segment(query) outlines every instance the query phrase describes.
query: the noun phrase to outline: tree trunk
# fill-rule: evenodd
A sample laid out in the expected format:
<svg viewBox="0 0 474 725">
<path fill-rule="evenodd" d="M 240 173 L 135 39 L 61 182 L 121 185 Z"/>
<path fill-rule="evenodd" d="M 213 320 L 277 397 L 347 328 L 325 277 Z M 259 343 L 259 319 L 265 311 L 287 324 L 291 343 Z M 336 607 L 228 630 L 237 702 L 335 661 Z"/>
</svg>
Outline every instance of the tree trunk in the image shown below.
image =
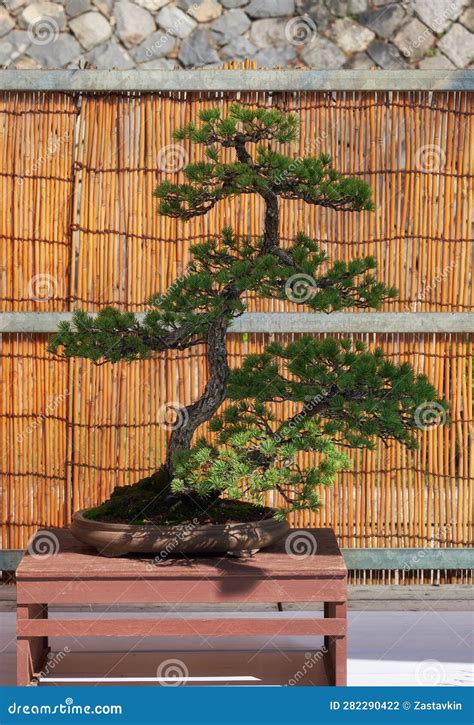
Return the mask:
<svg viewBox="0 0 474 725">
<path fill-rule="evenodd" d="M 279 206 L 278 197 L 270 187 L 265 191 L 257 191 L 263 199 L 265 203 L 264 228 L 263 238 L 264 240 L 264 251 L 268 252 L 279 246 Z M 236 139 L 235 148 L 237 157 L 240 162 L 254 168 L 254 164 L 251 156 L 247 150 L 245 144 L 245 139 L 242 137 Z"/>
<path fill-rule="evenodd" d="M 166 466 L 171 476 L 173 471 L 173 455 L 178 451 L 190 448 L 193 435 L 198 426 L 210 419 L 224 401 L 229 374 L 229 370 L 226 346 L 226 335 L 228 323 L 227 318 L 221 318 L 210 327 L 206 342 L 206 353 L 208 364 L 208 380 L 202 395 L 197 401 L 181 409 L 179 416 L 179 425 L 173 431 L 169 440 Z"/>
<path fill-rule="evenodd" d="M 216 321 L 209 330 L 206 341 L 206 353 L 208 364 L 208 381 L 201 397 L 195 402 L 181 409 L 178 414 L 179 426 L 173 430 L 169 439 L 166 466 L 169 476 L 173 476 L 173 457 L 176 452 L 190 449 L 193 434 L 199 426 L 211 418 L 225 400 L 229 371 L 226 346 L 226 333 L 229 320 L 225 317 Z M 279 246 L 279 209 L 278 196 L 271 190 L 259 192 L 265 203 L 263 242 L 263 253 L 276 252 Z M 246 148 L 243 140 L 239 140 L 235 147 L 237 156 L 240 162 L 253 167 L 253 161 Z M 241 295 L 242 291 L 238 292 L 232 288 L 228 288 L 226 296 L 230 299 L 235 299 Z"/>
<path fill-rule="evenodd" d="M 267 196 L 262 194 L 265 203 L 265 207 L 263 243 L 264 251 L 268 252 L 278 247 L 279 243 L 279 211 L 278 198 L 273 192 L 269 192 Z"/>
</svg>

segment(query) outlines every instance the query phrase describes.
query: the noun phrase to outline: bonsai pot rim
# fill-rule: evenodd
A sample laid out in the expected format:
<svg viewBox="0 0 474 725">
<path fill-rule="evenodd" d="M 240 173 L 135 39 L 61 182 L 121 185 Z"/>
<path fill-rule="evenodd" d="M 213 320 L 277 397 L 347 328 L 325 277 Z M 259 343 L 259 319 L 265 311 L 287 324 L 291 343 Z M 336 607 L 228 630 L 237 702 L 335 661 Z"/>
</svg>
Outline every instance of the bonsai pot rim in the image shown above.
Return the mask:
<svg viewBox="0 0 474 725">
<path fill-rule="evenodd" d="M 163 559 L 174 554 L 229 553 L 240 556 L 251 554 L 278 541 L 290 529 L 287 521 L 268 518 L 259 521 L 221 524 L 201 524 L 195 525 L 191 522 L 172 525 L 159 526 L 152 524 L 141 524 L 109 523 L 87 518 L 83 515 L 91 509 L 84 509 L 73 513 L 71 531 L 77 539 L 96 548 L 100 554 L 109 557 L 122 556 L 129 553 L 159 553 Z"/>
</svg>

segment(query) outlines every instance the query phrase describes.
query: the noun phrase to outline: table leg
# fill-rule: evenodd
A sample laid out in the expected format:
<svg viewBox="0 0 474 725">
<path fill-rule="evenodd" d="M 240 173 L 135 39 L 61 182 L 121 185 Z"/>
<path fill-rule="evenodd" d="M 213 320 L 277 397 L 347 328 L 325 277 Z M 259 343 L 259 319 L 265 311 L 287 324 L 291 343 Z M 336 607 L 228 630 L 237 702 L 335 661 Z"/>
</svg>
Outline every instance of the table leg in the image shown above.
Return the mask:
<svg viewBox="0 0 474 725">
<path fill-rule="evenodd" d="M 324 636 L 324 643 L 329 661 L 328 671 L 330 675 L 331 684 L 337 686 L 347 686 L 347 635 L 343 636 Z M 325 618 L 343 618 L 347 620 L 347 602 L 324 602 L 324 614 Z"/>
<path fill-rule="evenodd" d="M 17 685 L 20 686 L 30 685 L 33 677 L 40 672 L 43 667 L 49 651 L 48 638 L 40 636 L 38 637 L 17 637 Z M 19 604 L 17 607 L 17 620 L 22 619 L 48 619 L 48 604 Z"/>
</svg>

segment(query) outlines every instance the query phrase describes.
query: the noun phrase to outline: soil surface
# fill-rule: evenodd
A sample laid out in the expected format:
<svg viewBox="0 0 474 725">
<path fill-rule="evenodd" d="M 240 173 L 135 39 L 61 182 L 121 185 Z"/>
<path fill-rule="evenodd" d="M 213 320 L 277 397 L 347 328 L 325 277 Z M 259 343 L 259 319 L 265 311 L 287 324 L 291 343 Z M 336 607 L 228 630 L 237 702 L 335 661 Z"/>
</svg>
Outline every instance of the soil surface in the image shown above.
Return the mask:
<svg viewBox="0 0 474 725">
<path fill-rule="evenodd" d="M 206 498 L 199 498 L 186 494 L 175 494 L 169 491 L 169 483 L 162 469 L 156 473 L 132 485 L 116 488 L 109 499 L 97 508 L 91 509 L 84 514 L 85 518 L 109 523 L 170 525 L 183 524 L 221 524 L 258 521 L 271 518 L 275 515 L 273 509 L 249 502 L 221 498 L 218 491 Z"/>
</svg>

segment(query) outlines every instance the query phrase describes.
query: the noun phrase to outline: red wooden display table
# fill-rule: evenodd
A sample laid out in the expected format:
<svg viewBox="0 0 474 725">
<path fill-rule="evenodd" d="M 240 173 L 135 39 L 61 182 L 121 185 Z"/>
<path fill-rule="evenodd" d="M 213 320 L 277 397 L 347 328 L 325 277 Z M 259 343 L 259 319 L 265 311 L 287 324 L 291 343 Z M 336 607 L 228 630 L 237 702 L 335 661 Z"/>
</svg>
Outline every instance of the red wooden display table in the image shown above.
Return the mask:
<svg viewBox="0 0 474 725">
<path fill-rule="evenodd" d="M 260 635 L 324 636 L 324 663 L 329 684 L 346 685 L 347 570 L 332 529 L 305 529 L 300 532 L 309 542 L 316 541 L 317 547 L 310 546 L 311 553 L 296 554 L 295 529 L 274 546 L 245 559 L 229 557 L 170 558 L 154 563 L 152 558 L 133 556 L 111 559 L 101 557 L 92 549 L 76 540 L 67 530 L 49 529 L 47 533 L 58 538 L 59 550 L 51 556 L 25 555 L 17 571 L 17 685 L 32 684 L 40 674 L 49 650 L 47 637 L 62 636 L 187 636 L 194 635 L 226 637 Z M 174 620 L 158 616 L 151 619 L 132 617 L 125 619 L 48 619 L 48 605 L 85 605 L 169 604 L 172 610 L 177 604 L 248 603 L 275 603 L 279 605 L 298 602 L 324 602 L 324 618 L 297 619 L 291 611 L 267 618 L 246 619 L 231 617 L 217 621 L 209 617 L 186 619 L 184 614 Z M 35 551 L 34 542 L 28 549 Z"/>
</svg>

